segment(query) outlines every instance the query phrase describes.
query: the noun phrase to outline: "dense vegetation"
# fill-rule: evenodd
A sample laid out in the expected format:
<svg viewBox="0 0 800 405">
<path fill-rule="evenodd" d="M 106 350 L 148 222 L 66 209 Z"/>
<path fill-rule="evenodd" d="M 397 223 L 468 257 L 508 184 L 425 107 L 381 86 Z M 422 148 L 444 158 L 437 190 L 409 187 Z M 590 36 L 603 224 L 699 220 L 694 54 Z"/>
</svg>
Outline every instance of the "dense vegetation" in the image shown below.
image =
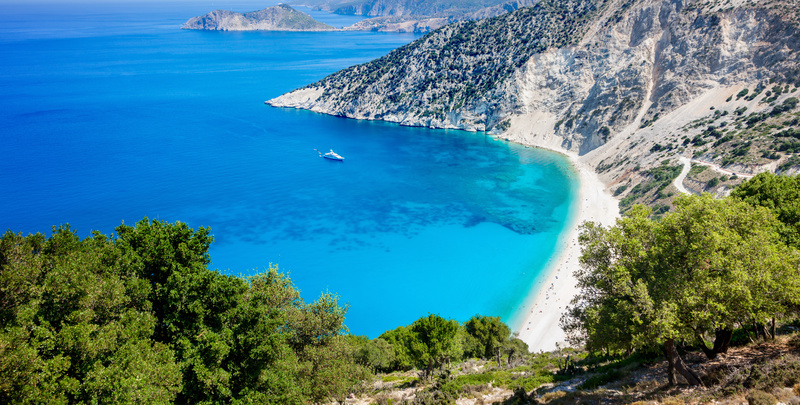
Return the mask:
<svg viewBox="0 0 800 405">
<path fill-rule="evenodd" d="M 676 200 L 676 210 L 657 221 L 648 218 L 650 209 L 636 205 L 614 227 L 606 228 L 593 223 L 584 223 L 580 239 L 584 249 L 581 259 L 582 269 L 576 274 L 583 293 L 574 300 L 562 323 L 574 344 L 584 344 L 589 351 L 606 352 L 663 349 L 668 361 L 670 382 L 676 383 L 676 370 L 691 384 L 701 384 L 700 378 L 685 366 L 676 348 L 676 341 L 693 342 L 710 358 L 727 351 L 735 328 L 751 329 L 756 336 L 775 336 L 775 322 L 800 309 L 800 254 L 797 249 L 797 178 L 783 178 L 769 174 L 761 174 L 726 199 L 714 199 L 710 195 L 681 197 Z M 708 347 L 709 336 L 714 344 Z"/>
<path fill-rule="evenodd" d="M 318 301 L 307 305 L 289 279 L 274 269 L 245 280 L 208 270 L 208 248 L 212 239 L 207 229 L 191 230 L 185 224 L 143 220 L 134 227 L 121 224 L 114 239 L 97 233 L 82 241 L 67 225 L 56 229 L 48 239 L 39 233 L 25 237 L 7 231 L 0 244 L 0 402 L 76 403 L 81 402 L 165 402 L 220 403 L 235 402 L 304 403 L 344 395 L 346 388 L 368 376 L 366 368 L 348 360 L 349 347 L 342 335 L 344 312 L 333 295 L 323 294 Z"/>
<path fill-rule="evenodd" d="M 534 356 L 499 318 L 477 315 L 463 324 L 431 314 L 372 339 L 348 334 L 344 324 L 346 309 L 328 292 L 312 303 L 305 303 L 289 278 L 274 267 L 246 279 L 223 275 L 208 269 L 209 230 L 144 219 L 134 226 L 120 225 L 112 238 L 98 233 L 81 240 L 69 226 L 55 227 L 51 236 L 5 233 L 0 240 L 0 398 L 3 403 L 135 403 L 299 403 L 341 401 L 350 393 L 368 391 L 375 372 L 394 374 L 382 378 L 416 390 L 415 403 L 450 403 L 457 397 L 489 391 L 493 385 L 516 391 L 510 402 L 575 400 L 576 394 L 533 392 L 540 385 L 560 381 L 588 372 L 580 387 L 585 391 L 626 378 L 632 365 L 655 360 L 653 353 L 664 352 L 671 384 L 678 383 L 676 372 L 692 384 L 723 384 L 733 390 L 778 388 L 800 382 L 800 359 L 787 356 L 765 364 L 763 356 L 749 368 L 710 368 L 701 374 L 685 364 L 679 350 L 695 346 L 710 359 L 728 351 L 737 341 L 776 337 L 775 325 L 796 316 L 800 310 L 800 253 L 799 178 L 762 174 L 738 188 L 729 198 L 715 199 L 708 195 L 678 198 L 676 211 L 653 221 L 647 208 L 635 205 L 612 229 L 589 223 L 582 225 L 583 269 L 577 274 L 583 292 L 562 321 L 573 343 L 584 345 L 586 352 L 564 351 Z M 639 353 L 604 366 L 603 357 Z M 377 393 L 376 401 L 389 403 L 387 393 Z"/>
<path fill-rule="evenodd" d="M 450 360 L 459 361 L 467 357 L 499 356 L 501 352 L 528 353 L 525 344 L 511 337 L 509 330 L 497 317 L 476 316 L 464 325 L 433 314 L 372 340 L 347 334 L 344 323 L 346 308 L 339 305 L 336 296 L 325 292 L 314 303 L 305 303 L 289 278 L 274 268 L 246 279 L 224 275 L 208 269 L 208 248 L 213 239 L 205 227 L 195 231 L 183 224 L 144 220 L 133 226 L 119 225 L 113 238 L 97 233 L 83 240 L 69 226 L 55 227 L 50 238 L 39 234 L 24 236 L 9 231 L 0 238 L 0 402 L 5 403 L 164 403 L 173 401 L 195 403 L 303 403 L 342 399 L 378 370 L 387 371 L 417 367 L 431 372 Z"/>
</svg>

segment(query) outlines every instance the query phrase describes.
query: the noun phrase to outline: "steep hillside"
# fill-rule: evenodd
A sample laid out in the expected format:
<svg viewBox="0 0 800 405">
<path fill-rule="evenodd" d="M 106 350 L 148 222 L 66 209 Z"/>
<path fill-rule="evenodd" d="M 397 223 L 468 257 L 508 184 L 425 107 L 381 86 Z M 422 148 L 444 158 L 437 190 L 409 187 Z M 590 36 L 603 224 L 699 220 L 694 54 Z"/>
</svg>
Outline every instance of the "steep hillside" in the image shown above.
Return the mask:
<svg viewBox="0 0 800 405">
<path fill-rule="evenodd" d="M 469 1 L 447 0 L 380 0 L 336 1 L 303 1 L 302 5 L 339 14 L 352 15 L 361 15 L 371 17 L 343 29 L 361 31 L 377 31 L 426 33 L 457 21 L 481 19 L 492 17 L 535 4 L 539 0 L 477 0 Z M 312 31 L 331 30 L 335 28 L 316 21 L 311 16 L 296 10 L 284 3 L 258 11 L 245 13 L 222 10 L 216 10 L 201 16 L 193 17 L 182 26 L 183 29 L 240 31 L 262 30 L 277 31 Z"/>
<path fill-rule="evenodd" d="M 315 8 L 339 14 L 361 15 L 372 17 L 355 24 L 345 29 L 353 30 L 388 31 L 426 33 L 451 23 L 458 21 L 483 19 L 493 17 L 525 7 L 535 5 L 539 0 L 473 0 L 469 1 L 449 0 L 371 0 L 351 1 L 334 0 L 306 3 Z"/>
<path fill-rule="evenodd" d="M 512 2 L 508 0 L 354 0 L 330 0 L 321 2 L 312 2 L 315 8 L 340 14 L 359 15 L 374 17 L 417 15 L 415 16 L 448 16 L 468 14 L 490 7 Z"/>
<path fill-rule="evenodd" d="M 309 15 L 296 10 L 285 4 L 281 4 L 258 11 L 242 13 L 224 10 L 216 10 L 201 16 L 191 18 L 181 27 L 185 29 L 236 31 L 254 30 L 277 31 L 320 31 L 331 30 L 335 28 L 326 24 L 318 22 Z"/>
<path fill-rule="evenodd" d="M 533 7 L 520 10 L 487 20 L 462 22 L 446 26 L 377 60 L 335 73 L 319 82 L 270 101 L 271 105 L 305 108 L 324 113 L 362 119 L 379 119 L 409 125 L 480 130 L 493 127 L 512 110 L 518 106 L 518 95 L 508 86 L 532 56 L 551 48 L 564 47 L 579 40 L 597 10 L 594 0 L 587 0 L 565 3 L 555 0 L 546 0 Z"/>
<path fill-rule="evenodd" d="M 783 142 L 769 141 L 777 125 L 785 129 L 798 127 L 790 116 L 795 111 L 792 103 L 778 113 L 790 118 L 785 121 L 770 113 L 774 107 L 799 94 L 800 4 L 787 0 L 739 0 L 702 2 L 675 0 L 543 0 L 534 6 L 489 19 L 456 23 L 442 28 L 375 61 L 337 72 L 314 84 L 269 101 L 271 105 L 301 108 L 350 118 L 387 120 L 407 125 L 487 131 L 513 141 L 576 153 L 595 168 L 620 198 L 654 205 L 669 202 L 670 194 L 679 191 L 668 185 L 680 172 L 678 156 L 734 167 L 741 174 L 800 165 L 790 140 L 795 132 L 783 132 Z M 762 121 L 745 117 L 714 141 L 730 136 L 713 150 L 691 140 L 708 128 L 690 124 L 701 120 L 718 125 L 746 106 L 748 113 L 767 114 Z M 739 151 L 733 160 L 727 150 L 739 148 L 755 136 L 763 137 L 751 154 Z M 662 176 L 654 174 L 660 166 L 679 167 Z M 744 131 L 743 126 L 763 124 L 760 131 Z M 734 97 L 744 88 L 751 89 L 748 97 Z M 635 186 L 642 183 L 654 184 L 635 191 Z M 743 160 L 757 151 L 758 158 Z"/>
</svg>

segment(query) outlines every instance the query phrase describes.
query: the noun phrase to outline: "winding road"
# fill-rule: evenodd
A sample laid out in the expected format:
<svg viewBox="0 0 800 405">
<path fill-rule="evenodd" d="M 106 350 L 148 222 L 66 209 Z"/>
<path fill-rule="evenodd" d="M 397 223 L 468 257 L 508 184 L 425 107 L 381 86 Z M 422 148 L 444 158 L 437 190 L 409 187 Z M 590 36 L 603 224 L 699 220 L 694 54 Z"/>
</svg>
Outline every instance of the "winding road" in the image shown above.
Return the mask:
<svg viewBox="0 0 800 405">
<path fill-rule="evenodd" d="M 724 169 L 718 165 L 712 163 L 689 158 L 681 156 L 679 159 L 683 164 L 684 166 L 680 174 L 675 179 L 673 183 L 679 192 L 686 194 L 696 194 L 684 187 L 683 182 L 691 168 L 691 164 L 694 163 L 707 166 L 720 173 L 728 175 L 735 175 L 740 178 L 749 179 L 755 176 L 754 175 L 739 173 Z"/>
<path fill-rule="evenodd" d="M 678 190 L 680 192 L 684 194 L 694 194 L 687 189 L 683 184 L 683 180 L 685 179 L 691 168 L 691 160 L 688 158 L 682 156 L 678 159 L 683 163 L 684 166 L 681 172 L 675 179 L 673 183 Z"/>
</svg>

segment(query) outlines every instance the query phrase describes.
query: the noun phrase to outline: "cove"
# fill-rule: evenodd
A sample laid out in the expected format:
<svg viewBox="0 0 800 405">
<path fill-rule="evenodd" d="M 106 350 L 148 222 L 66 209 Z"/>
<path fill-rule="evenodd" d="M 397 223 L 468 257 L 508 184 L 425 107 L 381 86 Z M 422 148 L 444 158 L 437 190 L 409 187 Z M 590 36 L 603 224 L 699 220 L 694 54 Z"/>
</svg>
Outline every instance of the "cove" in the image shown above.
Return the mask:
<svg viewBox="0 0 800 405">
<path fill-rule="evenodd" d="M 352 120 L 265 106 L 262 101 L 317 80 L 341 68 L 368 61 L 417 38 L 413 35 L 361 32 L 296 33 L 184 31 L 177 28 L 188 18 L 211 10 L 205 3 L 178 2 L 159 4 L 0 5 L 10 21 L 0 29 L 0 52 L 7 56 L 0 70 L 0 143 L 0 184 L 6 197 L 0 200 L 0 228 L 24 233 L 49 231 L 51 226 L 68 222 L 86 237 L 94 229 L 110 235 L 120 222 L 132 224 L 144 217 L 210 227 L 216 239 L 211 248 L 212 267 L 226 274 L 249 276 L 273 263 L 288 273 L 309 302 L 326 290 L 337 294 L 350 307 L 346 322 L 351 332 L 372 337 L 431 313 L 464 321 L 476 313 L 501 316 L 513 326 L 521 306 L 538 280 L 571 216 L 577 192 L 572 166 L 562 155 L 498 141 L 483 133 L 403 127 L 389 123 Z M 317 152 L 332 149 L 346 157 L 344 163 L 321 159 Z"/>
</svg>

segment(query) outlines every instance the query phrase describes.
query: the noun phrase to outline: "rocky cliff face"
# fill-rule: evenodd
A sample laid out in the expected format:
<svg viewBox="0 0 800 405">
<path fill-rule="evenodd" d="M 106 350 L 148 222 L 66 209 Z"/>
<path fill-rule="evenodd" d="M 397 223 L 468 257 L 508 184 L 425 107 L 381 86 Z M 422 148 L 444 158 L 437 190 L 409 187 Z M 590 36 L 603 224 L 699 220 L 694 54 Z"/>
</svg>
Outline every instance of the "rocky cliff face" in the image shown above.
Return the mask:
<svg viewBox="0 0 800 405">
<path fill-rule="evenodd" d="M 763 88 L 767 82 L 788 84 L 778 103 L 799 87 L 800 14 L 797 1 L 767 0 L 742 0 L 699 2 L 688 0 L 543 0 L 534 6 L 482 21 L 450 24 L 380 59 L 336 73 L 319 82 L 269 101 L 272 105 L 309 109 L 328 114 L 363 119 L 379 119 L 409 125 L 487 131 L 519 142 L 579 153 L 599 167 L 615 161 L 614 170 L 604 169 L 605 180 L 614 185 L 630 177 L 631 170 L 658 164 L 654 159 L 697 152 L 676 133 L 684 125 L 716 108 L 740 108 L 742 102 L 723 105 L 731 92 L 749 86 Z M 668 142 L 675 145 L 671 154 L 650 153 L 656 144 Z M 705 112 L 687 111 L 683 108 L 694 103 L 704 106 Z M 770 107 L 754 105 L 755 109 Z"/>
<path fill-rule="evenodd" d="M 362 30 L 396 32 L 407 32 L 426 33 L 457 21 L 476 20 L 488 18 L 504 14 L 518 9 L 536 4 L 539 0 L 477 0 L 471 1 L 449 0 L 375 0 L 351 1 L 331 0 L 312 5 L 317 9 L 348 15 L 360 15 L 372 17 L 345 28 L 349 30 Z"/>
<path fill-rule="evenodd" d="M 282 4 L 258 11 L 245 13 L 240 13 L 224 10 L 216 10 L 201 16 L 191 18 L 181 28 L 186 29 L 237 31 L 255 30 L 278 31 L 318 31 L 333 30 L 334 27 L 316 21 L 309 15 L 296 10 L 287 5 Z"/>
<path fill-rule="evenodd" d="M 413 15 L 379 16 L 363 20 L 347 28 L 349 30 L 360 30 L 394 32 L 405 32 L 426 33 L 458 21 L 480 20 L 497 16 L 536 4 L 539 0 L 517 0 L 482 8 L 475 10 L 471 9 L 465 10 L 450 10 L 444 13 L 437 13 L 436 16 Z"/>
<path fill-rule="evenodd" d="M 431 17 L 409 16 L 398 16 L 394 17 L 376 17 L 363 20 L 344 28 L 345 30 L 366 31 L 395 32 L 411 32 L 421 34 L 427 33 L 459 20 L 453 17 Z"/>
<path fill-rule="evenodd" d="M 329 11 L 339 14 L 368 16 L 373 17 L 400 16 L 435 16 L 440 17 L 464 15 L 513 2 L 508 0 L 471 0 L 467 1 L 461 0 L 372 0 L 350 1 L 330 0 L 314 6 L 318 9 Z"/>
<path fill-rule="evenodd" d="M 549 49 L 564 48 L 577 43 L 588 28 L 602 0 L 580 0 L 573 2 L 545 0 L 535 6 L 486 20 L 461 22 L 444 27 L 375 61 L 338 72 L 305 88 L 270 101 L 272 105 L 306 108 L 330 114 L 362 119 L 379 119 L 410 125 L 473 130 L 484 130 L 494 128 L 515 111 L 522 108 L 518 83 L 530 58 Z"/>
</svg>

